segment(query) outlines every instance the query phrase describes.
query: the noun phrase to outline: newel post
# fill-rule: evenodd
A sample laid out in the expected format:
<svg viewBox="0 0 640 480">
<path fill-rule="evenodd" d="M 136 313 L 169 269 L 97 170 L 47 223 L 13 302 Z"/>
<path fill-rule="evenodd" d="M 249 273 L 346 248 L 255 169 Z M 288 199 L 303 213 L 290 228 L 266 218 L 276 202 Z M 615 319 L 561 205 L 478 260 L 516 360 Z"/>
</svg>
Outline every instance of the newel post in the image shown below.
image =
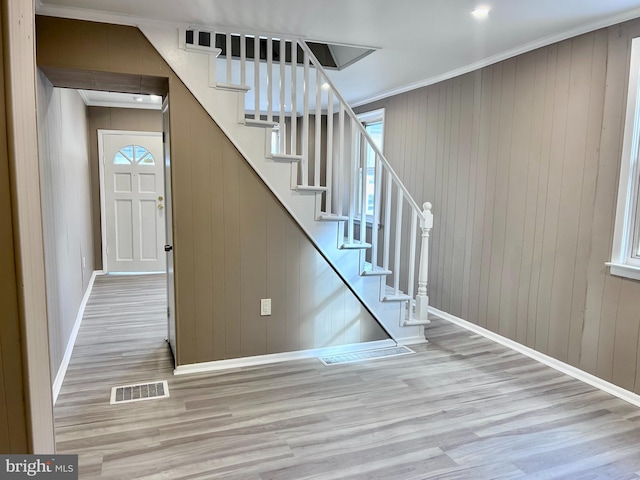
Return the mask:
<svg viewBox="0 0 640 480">
<path fill-rule="evenodd" d="M 428 318 L 428 306 L 429 300 L 427 286 L 428 280 L 429 252 L 429 240 L 430 232 L 433 226 L 432 204 L 426 201 L 423 205 L 422 219 L 420 225 L 422 231 L 418 283 L 418 289 L 416 299 L 416 311 L 419 321 L 425 323 L 429 323 Z"/>
</svg>

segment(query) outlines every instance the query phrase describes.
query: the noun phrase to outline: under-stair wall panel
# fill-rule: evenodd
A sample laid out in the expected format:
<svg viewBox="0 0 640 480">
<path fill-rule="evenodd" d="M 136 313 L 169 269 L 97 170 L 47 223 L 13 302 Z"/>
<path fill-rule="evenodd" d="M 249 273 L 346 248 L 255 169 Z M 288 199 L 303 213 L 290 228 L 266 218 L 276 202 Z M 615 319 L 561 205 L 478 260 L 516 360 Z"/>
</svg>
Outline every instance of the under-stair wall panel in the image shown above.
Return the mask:
<svg viewBox="0 0 640 480">
<path fill-rule="evenodd" d="M 430 269 L 430 299 L 433 306 L 487 328 L 640 394 L 640 282 L 610 275 L 604 263 L 610 259 L 626 101 L 631 39 L 640 35 L 640 21 L 634 20 L 551 45 L 451 80 L 357 108 L 358 113 L 385 107 L 385 153 L 415 198 L 434 199 L 435 221 Z M 416 143 L 416 135 L 426 140 Z"/>
<path fill-rule="evenodd" d="M 174 199 L 174 234 L 178 365 L 331 345 L 385 339 L 386 334 L 323 258 L 300 228 L 190 92 L 158 55 L 139 31 L 128 27 L 44 17 L 37 17 L 38 63 L 47 69 L 66 68 L 130 74 L 168 78 L 171 109 L 172 182 Z M 272 316 L 259 316 L 261 298 L 272 298 Z M 281 228 L 286 232 L 284 247 L 275 243 L 283 240 Z M 116 57 L 126 49 L 126 62 Z M 324 293 L 326 286 L 334 294 L 329 297 Z M 263 140 L 259 147 L 264 151 L 264 132 L 260 132 Z M 278 279 L 279 284 L 271 287 L 270 280 Z"/>
</svg>

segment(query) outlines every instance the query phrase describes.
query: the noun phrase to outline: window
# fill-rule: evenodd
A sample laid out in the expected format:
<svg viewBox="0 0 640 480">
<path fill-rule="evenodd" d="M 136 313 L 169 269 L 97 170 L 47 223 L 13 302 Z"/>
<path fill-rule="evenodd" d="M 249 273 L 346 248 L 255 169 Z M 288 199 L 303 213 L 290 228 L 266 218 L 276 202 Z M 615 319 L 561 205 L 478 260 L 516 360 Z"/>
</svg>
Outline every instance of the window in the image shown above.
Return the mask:
<svg viewBox="0 0 640 480">
<path fill-rule="evenodd" d="M 136 145 L 128 145 L 120 149 L 121 150 L 114 156 L 113 163 L 116 165 L 129 165 L 133 164 L 148 165 L 155 165 L 155 161 L 152 155 L 146 148 Z"/>
<path fill-rule="evenodd" d="M 374 149 L 367 143 L 365 147 L 361 150 L 364 156 L 362 164 L 366 167 L 360 173 L 366 175 L 365 191 L 366 199 L 366 209 L 365 214 L 370 222 L 373 218 L 374 212 L 376 161 L 376 155 Z M 384 109 L 378 110 L 359 115 L 358 118 L 365 128 L 367 132 L 381 152 L 383 151 L 384 117 Z"/>
<path fill-rule="evenodd" d="M 640 149 L 640 77 L 640 38 L 635 38 L 632 42 L 632 49 L 625 126 L 616 212 L 613 248 L 611 262 L 607 262 L 612 274 L 640 280 L 640 161 L 638 157 Z"/>
</svg>

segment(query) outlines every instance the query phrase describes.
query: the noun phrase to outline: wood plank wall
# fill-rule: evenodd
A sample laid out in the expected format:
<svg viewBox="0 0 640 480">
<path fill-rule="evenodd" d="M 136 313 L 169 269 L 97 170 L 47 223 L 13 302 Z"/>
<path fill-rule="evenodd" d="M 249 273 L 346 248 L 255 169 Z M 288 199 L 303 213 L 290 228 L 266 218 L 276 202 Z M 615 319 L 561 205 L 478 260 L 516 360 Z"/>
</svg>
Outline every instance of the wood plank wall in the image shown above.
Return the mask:
<svg viewBox="0 0 640 480">
<path fill-rule="evenodd" d="M 93 221 L 91 203 L 91 185 L 89 151 L 87 135 L 87 108 L 76 90 L 54 88 L 40 71 L 37 80 L 40 174 L 40 186 L 42 201 L 42 221 L 43 225 L 47 298 L 47 312 L 49 327 L 49 345 L 51 378 L 55 379 L 63 360 L 80 305 L 89 283 L 94 268 Z"/>
<path fill-rule="evenodd" d="M 24 453 L 28 451 L 27 415 L 25 401 L 25 387 L 23 381 L 23 354 L 20 339 L 19 299 L 18 299 L 14 236 L 8 148 L 4 70 L 4 54 L 2 30 L 5 24 L 0 19 L 0 197 L 0 313 L 0 385 L 0 453 Z M 0 17 L 5 13 L 0 8 Z"/>
<path fill-rule="evenodd" d="M 93 259 L 96 270 L 102 270 L 102 245 L 101 222 L 100 192 L 98 142 L 97 129 L 103 129 L 137 131 L 162 131 L 162 113 L 158 110 L 130 109 L 126 108 L 92 107 L 87 108 L 89 136 L 89 145 L 91 172 L 91 203 L 93 223 L 93 242 L 94 246 Z"/>
<path fill-rule="evenodd" d="M 127 73 L 169 78 L 171 141 L 178 365 L 382 339 L 387 336 L 320 255 L 292 219 L 191 94 L 137 29 L 119 26 L 46 17 L 37 17 L 38 65 L 47 69 L 63 68 L 86 71 Z M 260 298 L 272 298 L 272 317 L 259 317 Z"/>
<path fill-rule="evenodd" d="M 609 275 L 604 263 L 610 259 L 625 109 L 631 39 L 640 35 L 640 21 L 636 20 L 557 43 L 459 77 L 358 108 L 360 112 L 386 107 L 385 154 L 418 202 L 430 201 L 434 204 L 435 224 L 432 236 L 430 275 L 430 303 L 435 307 L 475 323 L 640 394 L 640 282 Z"/>
</svg>

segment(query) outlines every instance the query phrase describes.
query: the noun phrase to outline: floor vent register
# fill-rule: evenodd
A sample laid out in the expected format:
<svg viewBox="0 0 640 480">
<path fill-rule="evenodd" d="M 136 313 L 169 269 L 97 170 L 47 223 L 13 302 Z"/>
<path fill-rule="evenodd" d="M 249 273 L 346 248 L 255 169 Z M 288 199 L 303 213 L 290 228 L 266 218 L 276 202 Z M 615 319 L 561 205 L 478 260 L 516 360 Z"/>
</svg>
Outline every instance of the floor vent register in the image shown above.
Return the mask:
<svg viewBox="0 0 640 480">
<path fill-rule="evenodd" d="M 403 355 L 413 354 L 416 352 L 405 346 L 394 346 L 396 347 L 391 347 L 357 352 L 338 354 L 320 357 L 319 359 L 325 366 L 358 362 L 369 360 L 393 357 Z"/>
<path fill-rule="evenodd" d="M 156 399 L 169 397 L 169 392 L 167 380 L 155 382 L 140 384 L 113 387 L 111 390 L 111 395 L 110 404 L 116 404 Z"/>
</svg>

